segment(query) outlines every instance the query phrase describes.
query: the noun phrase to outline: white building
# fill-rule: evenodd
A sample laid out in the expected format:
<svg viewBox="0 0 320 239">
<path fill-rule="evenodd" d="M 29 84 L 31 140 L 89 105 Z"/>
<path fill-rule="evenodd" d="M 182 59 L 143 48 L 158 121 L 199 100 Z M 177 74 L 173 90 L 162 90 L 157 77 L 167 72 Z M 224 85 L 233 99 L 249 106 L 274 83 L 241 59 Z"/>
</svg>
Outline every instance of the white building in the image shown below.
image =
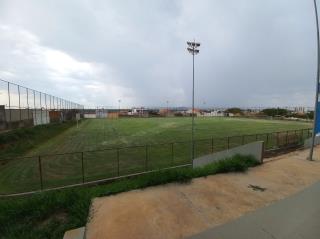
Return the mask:
<svg viewBox="0 0 320 239">
<path fill-rule="evenodd" d="M 132 109 L 128 111 L 128 115 L 137 116 L 147 116 L 148 114 L 148 110 L 142 107 L 140 108 L 132 108 Z"/>
<path fill-rule="evenodd" d="M 225 112 L 220 110 L 213 110 L 215 111 L 207 112 L 203 112 L 203 116 L 206 117 L 222 117 L 226 116 Z"/>
</svg>

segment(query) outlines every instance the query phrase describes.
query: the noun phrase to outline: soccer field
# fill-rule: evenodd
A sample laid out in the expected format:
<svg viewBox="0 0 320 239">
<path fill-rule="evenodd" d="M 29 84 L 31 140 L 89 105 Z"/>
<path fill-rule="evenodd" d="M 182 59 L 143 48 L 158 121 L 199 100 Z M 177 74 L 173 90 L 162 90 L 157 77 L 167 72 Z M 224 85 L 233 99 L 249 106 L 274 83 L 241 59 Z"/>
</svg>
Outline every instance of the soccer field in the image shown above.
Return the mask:
<svg viewBox="0 0 320 239">
<path fill-rule="evenodd" d="M 45 188 L 55 187 L 85 181 L 89 181 L 171 166 L 190 163 L 191 147 L 191 118 L 126 118 L 122 119 L 95 119 L 85 120 L 80 123 L 78 129 L 75 125 L 61 134 L 40 144 L 23 156 L 28 156 L 28 158 L 10 160 L 0 165 L 0 194 L 36 190 L 42 185 Z M 198 140 L 195 145 L 196 157 L 226 148 L 225 139 L 218 139 L 226 136 L 249 135 L 259 133 L 268 133 L 280 131 L 304 129 L 309 128 L 310 124 L 298 122 L 245 119 L 235 118 L 195 118 L 195 139 Z M 41 163 L 42 183 L 40 179 L 39 159 Z M 241 143 L 239 142 L 230 142 L 231 147 Z M 215 141 L 213 146 L 212 141 L 212 137 Z M 256 140 L 252 138 L 247 142 Z M 110 148 L 121 148 L 108 150 Z"/>
<path fill-rule="evenodd" d="M 53 139 L 40 145 L 28 153 L 28 155 L 43 154 L 50 154 L 92 150 L 116 147 L 163 143 L 186 141 L 191 140 L 191 118 L 125 118 L 112 120 L 106 119 L 88 119 L 79 124 L 79 128 L 73 127 L 64 133 Z M 298 122 L 247 119 L 235 118 L 195 118 L 195 139 L 207 139 L 212 137 L 217 138 L 231 136 L 256 134 L 257 133 L 264 133 L 289 130 L 293 130 L 311 127 L 311 124 Z"/>
</svg>

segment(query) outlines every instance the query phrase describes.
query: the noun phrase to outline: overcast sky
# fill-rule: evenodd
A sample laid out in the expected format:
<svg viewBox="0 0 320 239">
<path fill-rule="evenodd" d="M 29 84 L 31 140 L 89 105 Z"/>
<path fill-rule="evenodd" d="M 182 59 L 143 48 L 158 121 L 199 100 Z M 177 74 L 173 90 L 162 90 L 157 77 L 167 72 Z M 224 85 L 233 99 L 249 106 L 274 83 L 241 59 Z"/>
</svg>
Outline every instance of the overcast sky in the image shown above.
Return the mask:
<svg viewBox="0 0 320 239">
<path fill-rule="evenodd" d="M 77 102 L 86 105 L 117 106 L 118 99 L 122 100 L 122 106 L 165 106 L 168 99 L 170 106 L 191 106 L 192 68 L 192 57 L 186 50 L 186 41 L 195 39 L 201 43 L 200 52 L 195 58 L 196 92 L 196 105 L 221 106 L 312 106 L 315 92 L 316 60 L 316 37 L 313 6 L 313 0 L 178 0 L 103 0 L 99 1 L 87 0 L 57 0 L 53 1 L 35 0 L 22 1 L 18 0 L 0 0 L 0 78 Z"/>
</svg>

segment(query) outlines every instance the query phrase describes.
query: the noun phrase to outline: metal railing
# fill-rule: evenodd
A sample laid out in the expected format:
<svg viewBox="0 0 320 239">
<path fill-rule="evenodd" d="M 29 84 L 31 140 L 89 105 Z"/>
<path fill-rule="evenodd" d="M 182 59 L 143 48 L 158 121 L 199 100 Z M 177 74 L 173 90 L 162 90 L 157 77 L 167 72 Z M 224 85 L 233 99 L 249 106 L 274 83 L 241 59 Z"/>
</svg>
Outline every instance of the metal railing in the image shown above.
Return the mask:
<svg viewBox="0 0 320 239">
<path fill-rule="evenodd" d="M 121 147 L 87 151 L 32 156 L 7 159 L 0 159 L 0 195 L 6 195 L 73 186 L 111 180 L 143 173 L 147 173 L 155 170 L 174 167 L 186 166 L 191 165 L 191 141 L 182 141 L 178 142 Z M 196 140 L 193 142 L 195 150 L 195 157 L 201 156 L 235 147 L 255 141 L 264 141 L 265 149 L 270 150 L 295 146 L 302 145 L 305 139 L 311 137 L 311 128 L 306 129 L 277 132 L 258 134 L 234 136 L 219 138 L 214 137 Z"/>
</svg>

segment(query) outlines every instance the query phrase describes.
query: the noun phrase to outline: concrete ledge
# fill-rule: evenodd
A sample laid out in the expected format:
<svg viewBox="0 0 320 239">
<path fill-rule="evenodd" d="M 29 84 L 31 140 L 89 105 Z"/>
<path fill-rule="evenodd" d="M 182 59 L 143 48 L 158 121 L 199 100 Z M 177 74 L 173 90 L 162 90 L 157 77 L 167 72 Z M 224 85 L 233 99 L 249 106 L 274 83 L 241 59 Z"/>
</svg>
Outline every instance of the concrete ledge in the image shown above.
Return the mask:
<svg viewBox="0 0 320 239">
<path fill-rule="evenodd" d="M 312 143 L 311 140 L 312 142 L 312 138 L 308 138 L 310 139 L 306 139 L 304 142 L 304 148 L 310 148 Z M 319 145 L 320 143 L 320 136 L 316 136 L 315 139 L 315 145 Z"/>
<path fill-rule="evenodd" d="M 238 154 L 245 155 L 252 155 L 258 162 L 262 163 L 263 161 L 264 142 L 262 141 L 258 141 L 256 142 L 255 142 L 240 146 L 227 150 L 212 154 L 207 155 L 197 158 L 193 160 L 193 168 L 202 167 L 213 162 L 221 160 L 232 157 Z"/>
<path fill-rule="evenodd" d="M 80 227 L 82 228 L 79 228 L 71 230 L 65 232 L 63 239 L 84 239 L 85 227 Z"/>
<path fill-rule="evenodd" d="M 188 237 L 188 239 L 241 239 L 247 239 L 251 238 L 258 239 L 313 239 L 320 238 L 319 219 L 320 221 L 320 209 L 318 201 L 320 194 L 320 184 L 319 182 L 306 189 L 292 196 L 272 204 L 268 206 L 249 213 L 233 221 L 207 230 L 194 236 Z"/>
</svg>

